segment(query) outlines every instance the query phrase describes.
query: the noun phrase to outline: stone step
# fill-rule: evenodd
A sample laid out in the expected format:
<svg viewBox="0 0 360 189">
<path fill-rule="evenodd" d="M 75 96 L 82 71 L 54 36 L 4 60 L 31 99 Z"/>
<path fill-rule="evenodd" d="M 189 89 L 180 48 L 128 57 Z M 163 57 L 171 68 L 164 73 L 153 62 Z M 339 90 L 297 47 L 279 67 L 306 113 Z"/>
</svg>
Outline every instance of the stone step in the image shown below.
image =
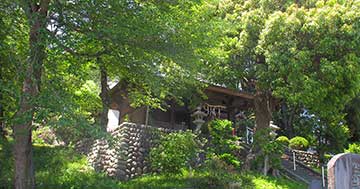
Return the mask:
<svg viewBox="0 0 360 189">
<path fill-rule="evenodd" d="M 293 161 L 292 161 L 289 159 L 282 159 L 281 163 L 283 167 L 283 171 L 288 175 L 293 178 L 297 180 L 305 183 L 309 185 L 310 186 L 316 186 L 318 187 L 320 182 L 320 187 L 322 184 L 322 175 L 318 173 L 310 168 L 302 164 L 298 163 L 296 163 L 296 170 L 293 169 Z"/>
</svg>

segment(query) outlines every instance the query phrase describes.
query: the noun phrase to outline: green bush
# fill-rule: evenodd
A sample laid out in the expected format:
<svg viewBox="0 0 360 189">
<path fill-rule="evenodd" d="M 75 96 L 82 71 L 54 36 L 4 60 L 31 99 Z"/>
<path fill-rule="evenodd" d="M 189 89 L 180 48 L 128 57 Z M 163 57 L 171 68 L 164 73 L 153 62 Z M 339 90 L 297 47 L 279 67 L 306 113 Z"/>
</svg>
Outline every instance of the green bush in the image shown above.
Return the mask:
<svg viewBox="0 0 360 189">
<path fill-rule="evenodd" d="M 190 167 L 190 161 L 194 159 L 200 150 L 200 144 L 197 142 L 196 137 L 191 131 L 186 131 L 184 132 L 171 133 L 166 135 L 161 138 L 158 145 L 153 148 L 150 152 L 150 158 L 151 166 L 153 170 L 161 172 L 165 174 L 173 173 L 174 174 L 181 174 L 181 169 Z"/>
<path fill-rule="evenodd" d="M 289 147 L 292 149 L 301 150 L 305 150 L 309 147 L 309 143 L 308 140 L 302 137 L 298 136 L 297 136 L 293 138 L 289 141 Z"/>
<path fill-rule="evenodd" d="M 241 163 L 235 155 L 235 152 L 239 150 L 240 148 L 237 144 L 236 146 L 237 137 L 233 136 L 232 133 L 232 122 L 227 120 L 213 120 L 208 125 L 210 137 L 210 147 L 208 150 L 209 153 L 212 153 L 216 155 L 221 159 L 230 165 L 232 165 L 237 168 L 239 168 Z"/>
<path fill-rule="evenodd" d="M 349 147 L 346 151 L 346 152 L 360 154 L 360 144 L 358 143 L 351 143 L 353 144 L 349 144 Z"/>
<path fill-rule="evenodd" d="M 220 157 L 216 155 L 213 154 L 208 157 L 202 170 L 203 173 L 206 173 L 204 179 L 198 180 L 197 180 L 191 184 L 194 188 L 227 188 L 229 184 L 230 183 L 235 181 L 238 180 L 238 175 L 237 175 L 234 167 L 226 162 Z"/>
<path fill-rule="evenodd" d="M 280 136 L 275 140 L 286 146 L 290 145 L 289 144 L 289 140 L 288 137 L 284 136 Z"/>
<path fill-rule="evenodd" d="M 275 140 L 274 140 L 272 136 L 270 136 L 271 129 L 270 128 L 266 128 L 256 131 L 256 132 L 254 136 L 254 144 L 255 148 L 261 149 L 259 154 L 256 158 L 252 165 L 254 169 L 259 169 L 263 167 L 264 159 L 268 155 L 270 167 L 278 169 L 281 167 L 281 156 L 284 152 L 284 146 L 279 141 Z"/>
<path fill-rule="evenodd" d="M 225 162 L 229 165 L 231 165 L 237 168 L 240 168 L 241 162 L 233 155 L 228 153 L 224 153 L 220 155 L 219 154 L 219 158 Z"/>
</svg>

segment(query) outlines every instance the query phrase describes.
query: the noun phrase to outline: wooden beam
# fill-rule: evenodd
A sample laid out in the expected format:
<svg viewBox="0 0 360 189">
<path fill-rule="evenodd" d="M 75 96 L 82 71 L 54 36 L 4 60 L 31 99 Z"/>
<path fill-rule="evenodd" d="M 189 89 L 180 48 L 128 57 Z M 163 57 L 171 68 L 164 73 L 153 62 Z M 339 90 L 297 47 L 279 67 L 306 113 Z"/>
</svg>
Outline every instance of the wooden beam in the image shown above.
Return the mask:
<svg viewBox="0 0 360 189">
<path fill-rule="evenodd" d="M 226 88 L 217 86 L 210 86 L 205 89 L 209 91 L 216 92 L 226 94 L 232 96 L 245 98 L 251 100 L 255 99 L 254 98 L 254 96 L 248 93 L 236 91 L 231 89 Z"/>
</svg>

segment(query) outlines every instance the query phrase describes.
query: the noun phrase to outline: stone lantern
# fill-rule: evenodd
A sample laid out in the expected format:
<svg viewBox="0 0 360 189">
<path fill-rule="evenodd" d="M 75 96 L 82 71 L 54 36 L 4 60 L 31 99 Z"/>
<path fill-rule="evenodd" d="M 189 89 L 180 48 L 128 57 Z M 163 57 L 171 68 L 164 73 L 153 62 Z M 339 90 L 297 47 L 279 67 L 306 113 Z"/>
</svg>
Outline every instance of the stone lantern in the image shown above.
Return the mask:
<svg viewBox="0 0 360 189">
<path fill-rule="evenodd" d="M 201 106 L 197 107 L 195 112 L 191 115 L 194 119 L 193 123 L 197 126 L 196 127 L 195 131 L 198 132 L 203 124 L 205 123 L 204 118 L 207 114 L 201 111 L 201 107 L 199 107 Z"/>
<path fill-rule="evenodd" d="M 277 135 L 276 131 L 280 129 L 277 125 L 273 124 L 273 121 L 270 121 L 270 127 L 271 131 L 270 132 L 270 136 L 273 138 L 275 138 Z"/>
</svg>

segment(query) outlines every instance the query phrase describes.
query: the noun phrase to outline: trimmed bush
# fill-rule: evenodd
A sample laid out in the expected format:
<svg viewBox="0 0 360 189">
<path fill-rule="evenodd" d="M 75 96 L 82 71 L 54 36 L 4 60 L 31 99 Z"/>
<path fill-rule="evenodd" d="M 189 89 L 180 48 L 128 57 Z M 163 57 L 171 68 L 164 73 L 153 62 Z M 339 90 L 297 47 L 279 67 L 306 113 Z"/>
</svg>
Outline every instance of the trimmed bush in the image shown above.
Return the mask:
<svg viewBox="0 0 360 189">
<path fill-rule="evenodd" d="M 302 137 L 298 136 L 297 136 L 293 138 L 289 141 L 289 147 L 292 149 L 301 150 L 305 150 L 309 147 L 309 143 L 308 140 Z"/>
<path fill-rule="evenodd" d="M 166 174 L 182 174 L 181 170 L 190 166 L 190 161 L 194 159 L 200 150 L 200 144 L 197 142 L 196 137 L 191 131 L 187 131 L 183 132 L 171 133 L 164 136 L 160 139 L 159 144 L 150 151 L 150 160 L 152 169 L 159 172 Z"/>
<path fill-rule="evenodd" d="M 353 144 L 349 144 L 349 147 L 346 151 L 346 152 L 360 154 L 360 144 L 358 143 L 351 143 Z"/>
<path fill-rule="evenodd" d="M 284 136 L 280 136 L 275 140 L 286 146 L 290 145 L 289 144 L 289 140 L 288 137 Z"/>
</svg>

